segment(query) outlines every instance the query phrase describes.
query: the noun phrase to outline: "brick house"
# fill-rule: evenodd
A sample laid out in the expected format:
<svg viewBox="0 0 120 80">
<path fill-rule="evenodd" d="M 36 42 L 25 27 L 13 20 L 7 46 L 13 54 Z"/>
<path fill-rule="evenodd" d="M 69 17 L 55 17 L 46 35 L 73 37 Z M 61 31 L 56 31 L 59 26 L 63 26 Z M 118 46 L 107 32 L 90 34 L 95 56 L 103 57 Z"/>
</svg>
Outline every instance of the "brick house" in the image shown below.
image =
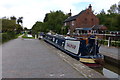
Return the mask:
<svg viewBox="0 0 120 80">
<path fill-rule="evenodd" d="M 91 3 L 88 8 L 80 12 L 79 14 L 72 16 L 71 17 L 71 12 L 68 14 L 70 14 L 70 18 L 69 16 L 64 22 L 64 26 L 70 26 L 69 31 L 72 32 L 76 30 L 76 29 L 87 30 L 91 30 L 93 26 L 98 25 L 99 25 L 99 20 L 93 13 Z"/>
</svg>

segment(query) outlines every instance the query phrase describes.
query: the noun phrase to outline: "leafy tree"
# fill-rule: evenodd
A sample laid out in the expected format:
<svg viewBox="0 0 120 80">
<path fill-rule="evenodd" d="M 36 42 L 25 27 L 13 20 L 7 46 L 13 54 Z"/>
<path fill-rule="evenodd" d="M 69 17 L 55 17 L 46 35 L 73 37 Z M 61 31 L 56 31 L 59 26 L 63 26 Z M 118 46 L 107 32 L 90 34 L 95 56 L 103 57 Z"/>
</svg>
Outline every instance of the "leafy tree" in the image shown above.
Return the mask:
<svg viewBox="0 0 120 80">
<path fill-rule="evenodd" d="M 17 35 L 18 33 L 22 33 L 20 32 L 24 30 L 23 29 L 21 25 L 17 24 L 16 25 L 16 31 Z"/>
<path fill-rule="evenodd" d="M 28 30 L 27 27 L 24 27 L 24 30 Z"/>
<path fill-rule="evenodd" d="M 43 21 L 46 22 L 48 21 L 48 17 L 49 13 L 48 12 L 45 16 L 45 17 Z"/>
<path fill-rule="evenodd" d="M 11 16 L 10 18 L 11 20 L 15 20 L 18 19 L 14 16 Z"/>
<path fill-rule="evenodd" d="M 117 4 L 113 4 L 115 5 L 112 5 L 108 11 L 110 14 L 113 13 L 118 13 L 118 11 Z"/>
<path fill-rule="evenodd" d="M 13 20 L 3 19 L 2 20 L 2 30 L 3 32 L 12 31 L 15 29 L 15 24 Z"/>
<path fill-rule="evenodd" d="M 118 3 L 118 12 L 120 15 L 120 0 Z"/>
<path fill-rule="evenodd" d="M 44 21 L 45 22 L 48 29 L 53 31 L 57 33 L 61 33 L 62 25 L 63 27 L 63 21 L 69 16 L 67 15 L 66 15 L 61 11 L 60 10 L 55 12 L 54 11 L 50 11 L 52 12 L 46 14 Z"/>
<path fill-rule="evenodd" d="M 100 13 L 100 14 L 104 14 L 102 15 L 106 14 L 103 8 Z"/>
<path fill-rule="evenodd" d="M 114 5 L 112 5 L 108 11 L 107 15 L 106 12 L 105 14 L 103 10 L 99 13 L 101 14 L 97 14 L 98 19 L 99 17 L 100 23 L 100 24 L 104 25 L 109 28 L 107 29 L 110 30 L 118 30 L 119 32 L 120 28 L 120 16 L 119 11 L 120 7 L 119 6 L 120 4 L 116 5 L 115 3 Z"/>
<path fill-rule="evenodd" d="M 32 30 L 32 34 L 34 35 L 39 33 L 40 32 L 45 32 L 44 28 L 45 30 L 43 23 L 38 21 L 33 25 Z"/>
<path fill-rule="evenodd" d="M 18 33 L 22 31 L 22 29 L 21 25 L 17 24 L 16 24 L 14 20 L 4 19 L 2 19 L 2 32 L 7 32 L 16 31 Z"/>
<path fill-rule="evenodd" d="M 19 17 L 17 21 L 18 25 L 20 22 L 22 24 L 23 23 L 22 18 L 23 20 L 23 17 Z"/>
<path fill-rule="evenodd" d="M 57 11 L 53 12 L 55 11 L 50 11 L 50 13 L 48 13 L 45 15 L 44 22 L 40 22 L 38 21 L 34 24 L 32 28 L 32 32 L 33 34 L 37 34 L 39 32 L 47 32 L 51 30 L 57 33 L 66 33 L 62 31 L 66 31 L 66 29 L 67 27 L 64 28 L 63 26 L 63 22 L 68 16 L 69 15 L 65 15 L 62 11 L 58 10 L 60 11 Z"/>
</svg>

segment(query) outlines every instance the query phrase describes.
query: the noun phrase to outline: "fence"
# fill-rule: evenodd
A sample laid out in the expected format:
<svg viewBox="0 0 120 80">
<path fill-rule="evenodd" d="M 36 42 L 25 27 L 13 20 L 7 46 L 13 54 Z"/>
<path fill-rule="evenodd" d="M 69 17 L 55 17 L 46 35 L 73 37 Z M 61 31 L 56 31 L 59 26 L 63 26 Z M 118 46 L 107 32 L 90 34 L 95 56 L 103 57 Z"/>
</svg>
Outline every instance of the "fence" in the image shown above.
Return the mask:
<svg viewBox="0 0 120 80">
<path fill-rule="evenodd" d="M 107 45 L 108 45 L 109 48 L 111 46 L 120 47 L 120 35 L 114 34 L 104 34 L 106 35 L 101 35 L 101 38 L 99 37 L 101 40 L 102 38 L 102 44 Z"/>
<path fill-rule="evenodd" d="M 102 44 L 107 45 L 108 45 L 109 48 L 111 46 L 120 47 L 120 34 L 94 34 L 92 35 L 95 35 L 100 39 Z M 77 37 L 89 37 L 89 36 L 93 34 L 82 34 L 81 35 L 77 35 Z"/>
</svg>

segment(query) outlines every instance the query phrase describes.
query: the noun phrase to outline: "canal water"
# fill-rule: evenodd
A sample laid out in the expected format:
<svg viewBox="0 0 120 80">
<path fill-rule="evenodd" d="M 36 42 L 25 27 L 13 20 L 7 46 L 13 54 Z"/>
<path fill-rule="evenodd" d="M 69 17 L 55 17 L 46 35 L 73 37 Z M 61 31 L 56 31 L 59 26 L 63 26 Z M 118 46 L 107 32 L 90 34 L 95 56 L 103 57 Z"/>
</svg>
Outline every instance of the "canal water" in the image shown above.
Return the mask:
<svg viewBox="0 0 120 80">
<path fill-rule="evenodd" d="M 115 66 L 111 64 L 105 63 L 106 64 L 102 67 L 98 68 L 91 68 L 97 71 L 103 75 L 108 78 L 118 78 L 120 75 L 120 68 L 117 66 Z"/>
</svg>

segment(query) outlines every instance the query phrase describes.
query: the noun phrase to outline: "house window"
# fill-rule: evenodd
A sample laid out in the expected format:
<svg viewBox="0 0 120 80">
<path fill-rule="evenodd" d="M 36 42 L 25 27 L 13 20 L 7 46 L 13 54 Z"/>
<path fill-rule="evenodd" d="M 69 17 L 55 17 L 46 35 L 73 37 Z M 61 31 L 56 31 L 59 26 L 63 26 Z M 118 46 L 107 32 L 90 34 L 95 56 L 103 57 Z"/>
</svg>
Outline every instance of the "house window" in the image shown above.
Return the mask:
<svg viewBox="0 0 120 80">
<path fill-rule="evenodd" d="M 87 24 L 87 18 L 84 19 L 84 24 Z"/>
<path fill-rule="evenodd" d="M 72 26 L 74 26 L 74 21 L 72 21 Z"/>
<path fill-rule="evenodd" d="M 92 21 L 94 21 L 93 17 L 91 20 Z"/>
<path fill-rule="evenodd" d="M 85 21 L 87 21 L 87 18 L 85 18 Z"/>
</svg>

